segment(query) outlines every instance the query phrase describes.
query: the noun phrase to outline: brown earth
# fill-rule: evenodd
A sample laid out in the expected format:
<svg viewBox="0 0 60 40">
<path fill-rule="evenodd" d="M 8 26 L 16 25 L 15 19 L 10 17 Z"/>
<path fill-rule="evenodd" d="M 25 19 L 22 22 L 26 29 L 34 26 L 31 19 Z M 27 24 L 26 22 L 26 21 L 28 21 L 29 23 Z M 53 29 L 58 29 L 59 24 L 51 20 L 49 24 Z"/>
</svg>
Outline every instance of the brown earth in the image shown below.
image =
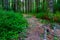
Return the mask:
<svg viewBox="0 0 60 40">
<path fill-rule="evenodd" d="M 43 40 L 43 36 L 42 38 L 41 35 L 44 34 L 44 28 L 42 26 L 43 24 L 38 21 L 38 19 L 33 16 L 25 14 L 23 16 L 27 19 L 29 26 L 29 28 L 27 30 L 27 38 L 24 39 L 27 40 Z M 47 35 L 47 40 L 53 40 L 54 32 L 53 33 L 52 29 L 49 28 L 51 27 L 47 27 L 47 28 L 51 34 Z"/>
</svg>

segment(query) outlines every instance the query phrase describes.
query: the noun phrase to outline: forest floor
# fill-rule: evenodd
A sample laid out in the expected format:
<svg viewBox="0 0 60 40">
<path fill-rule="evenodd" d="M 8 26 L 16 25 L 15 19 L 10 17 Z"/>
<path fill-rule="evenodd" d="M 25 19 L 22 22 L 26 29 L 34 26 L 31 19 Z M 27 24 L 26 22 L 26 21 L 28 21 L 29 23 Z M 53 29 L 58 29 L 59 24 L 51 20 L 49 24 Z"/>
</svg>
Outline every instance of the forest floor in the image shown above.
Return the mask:
<svg viewBox="0 0 60 40">
<path fill-rule="evenodd" d="M 41 26 L 45 24 L 40 23 L 38 19 L 36 17 L 29 14 L 23 14 L 23 16 L 27 19 L 29 26 L 28 24 L 29 28 L 27 30 L 27 38 L 26 36 L 25 40 L 44 40 L 44 39 L 43 35 L 41 38 L 41 34 L 42 36 L 44 33 L 44 28 Z M 48 36 L 47 34 L 47 39 L 49 40 L 53 40 L 53 36 L 49 34 Z M 52 34 L 52 29 L 51 32 Z M 49 28 L 48 27 L 48 29 L 49 29 Z"/>
<path fill-rule="evenodd" d="M 42 40 L 42 37 L 41 39 L 40 34 L 42 34 L 44 30 L 42 27 L 42 25 L 43 24 L 39 23 L 38 19 L 33 16 L 26 14 L 28 15 L 24 14 L 24 16 L 27 20 L 29 25 L 29 27 L 27 31 L 27 38 L 24 39 L 27 40 Z"/>
</svg>

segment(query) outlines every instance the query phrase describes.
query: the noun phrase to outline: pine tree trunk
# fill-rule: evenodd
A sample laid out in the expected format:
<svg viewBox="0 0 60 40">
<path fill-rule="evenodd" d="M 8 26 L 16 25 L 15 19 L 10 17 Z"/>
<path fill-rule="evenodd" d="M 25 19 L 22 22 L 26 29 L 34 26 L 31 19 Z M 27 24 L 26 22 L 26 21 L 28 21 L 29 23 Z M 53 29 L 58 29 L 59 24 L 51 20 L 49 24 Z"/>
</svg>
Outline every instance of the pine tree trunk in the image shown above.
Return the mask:
<svg viewBox="0 0 60 40">
<path fill-rule="evenodd" d="M 49 10 L 52 14 L 53 12 L 53 4 L 54 6 L 53 2 L 55 2 L 53 0 L 49 0 L 48 2 Z"/>
<path fill-rule="evenodd" d="M 43 0 L 43 3 L 42 8 L 44 12 L 44 4 L 45 0 Z"/>
<path fill-rule="evenodd" d="M 36 4 L 36 12 L 38 13 L 40 11 L 39 8 L 40 4 L 40 0 L 35 0 Z"/>
<path fill-rule="evenodd" d="M 0 0 L 0 8 L 2 8 L 2 0 Z"/>
<path fill-rule="evenodd" d="M 13 3 L 13 10 L 16 11 L 18 10 L 18 0 L 14 0 Z"/>
<path fill-rule="evenodd" d="M 28 3 L 28 9 L 30 13 L 32 9 L 32 0 L 29 0 Z"/>
<path fill-rule="evenodd" d="M 2 4 L 3 2 L 2 7 L 7 10 L 9 9 L 9 0 L 2 0 Z"/>
<path fill-rule="evenodd" d="M 25 0 L 25 12 L 28 13 L 28 0 Z"/>
</svg>

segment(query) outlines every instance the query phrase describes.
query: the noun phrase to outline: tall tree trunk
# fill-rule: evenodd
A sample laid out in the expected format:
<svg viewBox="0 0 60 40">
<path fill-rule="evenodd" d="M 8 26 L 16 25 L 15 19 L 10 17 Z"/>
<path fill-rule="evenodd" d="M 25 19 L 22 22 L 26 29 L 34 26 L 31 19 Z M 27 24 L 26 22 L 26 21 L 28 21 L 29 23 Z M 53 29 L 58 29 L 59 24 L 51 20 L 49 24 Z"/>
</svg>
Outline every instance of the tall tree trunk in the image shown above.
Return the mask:
<svg viewBox="0 0 60 40">
<path fill-rule="evenodd" d="M 36 4 L 36 12 L 38 13 L 40 11 L 39 8 L 40 4 L 40 0 L 35 0 Z"/>
<path fill-rule="evenodd" d="M 48 0 L 49 11 L 52 13 L 53 13 L 53 7 L 54 3 L 53 5 L 54 0 Z"/>
<path fill-rule="evenodd" d="M 16 11 L 18 10 L 18 0 L 14 0 L 13 3 L 13 10 Z"/>
<path fill-rule="evenodd" d="M 31 12 L 32 8 L 32 0 L 28 0 L 28 11 Z"/>
<path fill-rule="evenodd" d="M 28 13 L 28 0 L 25 0 L 25 12 Z"/>
<path fill-rule="evenodd" d="M 2 3 L 3 6 L 2 7 L 7 10 L 9 9 L 9 0 L 2 0 L 3 5 Z"/>
<path fill-rule="evenodd" d="M 57 0 L 57 6 L 59 12 L 60 10 L 60 0 Z"/>
<path fill-rule="evenodd" d="M 0 8 L 2 8 L 2 0 L 0 0 Z"/>
<path fill-rule="evenodd" d="M 48 4 L 47 0 L 43 0 L 43 5 L 42 6 L 43 12 L 47 12 L 46 13 L 48 12 L 47 7 L 48 9 Z"/>
<path fill-rule="evenodd" d="M 44 4 L 45 0 L 43 0 L 42 8 L 44 12 Z"/>
</svg>

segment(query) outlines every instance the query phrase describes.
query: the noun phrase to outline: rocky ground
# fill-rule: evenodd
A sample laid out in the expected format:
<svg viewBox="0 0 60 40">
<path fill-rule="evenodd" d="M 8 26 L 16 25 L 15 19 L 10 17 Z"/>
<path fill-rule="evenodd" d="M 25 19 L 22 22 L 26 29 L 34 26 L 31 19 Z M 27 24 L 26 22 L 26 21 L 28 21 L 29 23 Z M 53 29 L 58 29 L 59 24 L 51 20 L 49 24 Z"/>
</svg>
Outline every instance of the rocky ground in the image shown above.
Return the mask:
<svg viewBox="0 0 60 40">
<path fill-rule="evenodd" d="M 43 24 L 38 21 L 38 19 L 33 16 L 27 14 L 23 14 L 23 16 L 27 19 L 29 26 L 29 28 L 27 30 L 27 38 L 24 39 L 27 40 L 45 40 L 43 39 L 45 38 L 40 36 L 43 35 L 44 33 L 44 28 L 42 26 Z M 53 34 L 54 34 L 52 30 L 52 28 L 51 30 L 48 26 L 47 30 L 48 28 L 51 34 L 47 35 L 47 40 L 53 40 Z"/>
</svg>

